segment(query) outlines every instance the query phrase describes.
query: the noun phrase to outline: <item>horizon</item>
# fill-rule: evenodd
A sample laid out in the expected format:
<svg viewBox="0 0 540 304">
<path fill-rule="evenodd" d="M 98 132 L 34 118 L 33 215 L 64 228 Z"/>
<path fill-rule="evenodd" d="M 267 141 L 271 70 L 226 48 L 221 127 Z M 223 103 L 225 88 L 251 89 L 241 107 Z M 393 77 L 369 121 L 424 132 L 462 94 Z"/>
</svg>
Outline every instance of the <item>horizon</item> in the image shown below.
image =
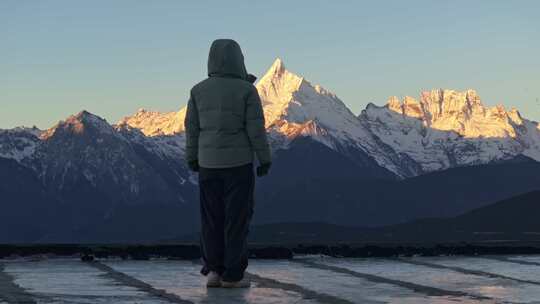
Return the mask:
<svg viewBox="0 0 540 304">
<path fill-rule="evenodd" d="M 238 41 L 243 49 L 248 70 L 260 78 L 276 57 L 282 58 L 289 70 L 336 94 L 354 114 L 358 114 L 369 103 L 383 105 L 390 96 L 418 98 L 421 91 L 440 88 L 462 91 L 472 88 L 478 92 L 485 106 L 504 105 L 506 109 L 517 108 L 527 119 L 540 121 L 540 93 L 537 68 L 540 64 L 540 41 L 532 38 L 538 35 L 540 23 L 535 13 L 540 7 L 540 3 L 533 1 L 520 2 L 519 6 L 502 1 L 454 2 L 450 4 L 424 1 L 384 4 L 351 3 L 307 5 L 303 2 L 252 3 L 232 8 L 223 4 L 214 4 L 211 8 L 199 3 L 181 3 L 165 1 L 157 3 L 108 2 L 76 3 L 61 0 L 47 3 L 29 3 L 10 1 L 0 3 L 0 32 L 5 39 L 4 47 L 0 52 L 0 69 L 7 71 L 0 76 L 0 128 L 6 129 L 23 126 L 46 129 L 69 116 L 84 109 L 114 123 L 142 108 L 159 112 L 177 111 L 185 105 L 190 88 L 205 77 L 207 51 L 212 41 L 217 38 L 229 37 Z"/>
</svg>

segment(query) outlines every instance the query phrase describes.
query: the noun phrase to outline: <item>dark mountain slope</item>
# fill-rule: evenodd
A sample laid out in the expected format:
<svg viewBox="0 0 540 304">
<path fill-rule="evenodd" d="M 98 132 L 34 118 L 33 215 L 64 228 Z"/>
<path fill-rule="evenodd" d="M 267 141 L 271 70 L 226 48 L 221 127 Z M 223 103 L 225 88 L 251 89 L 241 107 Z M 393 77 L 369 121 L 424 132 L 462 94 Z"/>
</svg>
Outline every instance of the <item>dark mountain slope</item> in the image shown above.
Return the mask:
<svg viewBox="0 0 540 304">
<path fill-rule="evenodd" d="M 497 232 L 534 232 L 540 234 L 540 191 L 534 191 L 528 193 L 504 200 L 497 203 L 480 208 L 459 216 L 452 220 L 453 224 L 459 229 L 470 231 Z"/>
<path fill-rule="evenodd" d="M 2 209 L 0 213 L 0 242 L 31 242 L 41 240 L 48 230 L 48 225 L 51 221 L 54 215 L 54 206 L 58 205 L 55 199 L 47 195 L 40 182 L 32 170 L 21 165 L 15 161 L 10 159 L 0 158 L 0 208 Z"/>
<path fill-rule="evenodd" d="M 397 180 L 396 176 L 389 171 L 377 165 L 371 158 L 361 151 L 357 150 L 350 156 L 346 156 L 331 149 L 319 142 L 307 137 L 299 137 L 293 141 L 288 149 L 278 151 L 274 157 L 273 166 L 269 175 L 257 180 L 256 191 L 256 206 L 255 221 L 259 223 L 277 221 L 326 221 L 333 222 L 333 218 L 328 217 L 346 210 L 342 203 L 346 205 L 351 202 L 348 195 L 358 187 L 344 189 L 340 186 L 369 182 L 373 183 L 391 181 Z M 335 198 L 345 198 L 341 201 Z"/>
<path fill-rule="evenodd" d="M 528 160 L 519 162 L 511 162 L 456 168 L 428 174 L 400 181 L 356 179 L 348 178 L 341 179 L 338 173 L 317 172 L 316 178 L 306 173 L 304 180 L 297 179 L 295 182 L 283 183 L 278 187 L 273 188 L 274 185 L 263 184 L 257 198 L 256 219 L 258 224 L 282 222 L 326 222 L 339 225 L 356 226 L 377 226 L 394 224 L 429 217 L 451 217 L 508 197 L 535 190 L 540 189 L 540 163 Z M 290 172 L 295 172 L 295 165 L 290 163 Z M 315 167 L 311 173 L 315 173 Z"/>
<path fill-rule="evenodd" d="M 459 216 L 450 218 L 431 218 L 415 220 L 407 223 L 376 228 L 348 227 L 319 222 L 299 223 L 279 223 L 253 226 L 250 235 L 251 241 L 257 243 L 279 243 L 283 244 L 316 243 L 323 244 L 367 242 L 412 243 L 440 243 L 451 242 L 516 241 L 540 241 L 540 222 L 538 218 L 540 211 L 540 191 L 533 191 L 473 210 Z"/>
</svg>

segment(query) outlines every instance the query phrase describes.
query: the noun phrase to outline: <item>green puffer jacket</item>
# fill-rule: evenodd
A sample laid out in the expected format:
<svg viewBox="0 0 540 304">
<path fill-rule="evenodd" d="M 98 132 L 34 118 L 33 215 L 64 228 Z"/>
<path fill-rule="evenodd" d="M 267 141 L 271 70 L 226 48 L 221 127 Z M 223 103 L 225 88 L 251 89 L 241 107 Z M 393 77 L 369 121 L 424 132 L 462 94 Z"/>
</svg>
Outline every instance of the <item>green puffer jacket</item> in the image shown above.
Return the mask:
<svg viewBox="0 0 540 304">
<path fill-rule="evenodd" d="M 211 46 L 208 61 L 208 78 L 199 83 L 192 88 L 185 118 L 186 140 L 186 158 L 188 162 L 198 160 L 199 166 L 209 168 L 225 168 L 243 165 L 254 161 L 254 153 L 256 154 L 260 164 L 271 163 L 271 155 L 265 129 L 265 122 L 260 98 L 256 89 L 252 83 L 248 81 L 248 76 L 244 63 L 244 58 L 239 45 L 234 40 L 224 39 L 214 40 Z"/>
</svg>

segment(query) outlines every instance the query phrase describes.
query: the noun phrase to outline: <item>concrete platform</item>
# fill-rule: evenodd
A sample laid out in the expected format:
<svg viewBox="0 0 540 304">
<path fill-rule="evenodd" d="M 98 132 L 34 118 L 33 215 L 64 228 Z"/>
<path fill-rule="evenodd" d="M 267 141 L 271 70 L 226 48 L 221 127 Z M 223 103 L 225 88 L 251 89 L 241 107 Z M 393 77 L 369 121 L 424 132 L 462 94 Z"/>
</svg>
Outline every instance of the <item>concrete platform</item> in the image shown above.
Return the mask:
<svg viewBox="0 0 540 304">
<path fill-rule="evenodd" d="M 200 266 L 197 260 L 172 261 L 168 260 L 137 261 L 131 260 L 107 259 L 94 262 L 82 262 L 73 258 L 52 258 L 40 261 L 26 259 L 0 260 L 0 304 L 11 303 L 221 303 L 303 303 L 426 303 L 447 304 L 464 303 L 540 303 L 540 256 L 515 256 L 443 257 L 384 258 L 334 258 L 315 256 L 296 257 L 291 260 L 250 260 L 249 277 L 253 283 L 250 289 L 227 290 L 223 289 L 205 289 L 204 278 L 198 274 Z"/>
</svg>

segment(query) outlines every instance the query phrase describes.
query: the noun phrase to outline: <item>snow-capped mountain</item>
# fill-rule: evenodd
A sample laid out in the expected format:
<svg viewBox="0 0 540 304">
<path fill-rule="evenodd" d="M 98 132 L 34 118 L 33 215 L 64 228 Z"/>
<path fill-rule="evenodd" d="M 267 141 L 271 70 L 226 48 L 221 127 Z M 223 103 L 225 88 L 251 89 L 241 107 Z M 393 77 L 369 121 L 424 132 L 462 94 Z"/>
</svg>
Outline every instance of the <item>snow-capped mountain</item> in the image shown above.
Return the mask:
<svg viewBox="0 0 540 304">
<path fill-rule="evenodd" d="M 96 188 L 104 189 L 116 185 L 123 189 L 114 189 L 116 195 L 123 197 L 124 201 L 135 202 L 145 188 L 154 188 L 163 194 L 166 188 L 162 177 L 154 176 L 157 170 L 153 166 L 161 162 L 158 174 L 162 174 L 165 169 L 172 172 L 171 181 L 181 187 L 191 178 L 183 161 L 184 133 L 175 133 L 174 129 L 165 127 L 170 122 L 174 122 L 174 118 L 161 122 L 165 125 L 162 132 L 159 127 L 147 129 L 149 135 L 145 135 L 140 128 L 131 127 L 128 123 L 136 124 L 136 120 L 122 121 L 116 125 L 111 125 L 105 120 L 85 110 L 65 119 L 49 129 L 44 131 L 35 128 L 26 128 L 20 127 L 8 130 L 0 130 L 0 157 L 14 160 L 26 167 L 31 168 L 47 187 L 61 189 L 70 183 L 77 184 L 81 182 L 88 183 Z M 144 113 L 140 110 L 137 115 L 154 115 L 153 126 L 158 122 L 157 113 Z M 180 202 L 185 200 L 180 195 L 175 194 Z"/>
<path fill-rule="evenodd" d="M 488 108 L 483 105 L 477 93 L 473 90 L 462 92 L 441 89 L 423 92 L 419 101 L 411 97 L 405 97 L 403 102 L 392 96 L 386 105 L 381 107 L 370 103 L 357 118 L 336 95 L 318 85 L 313 85 L 303 78 L 285 69 L 283 62 L 278 58 L 257 84 L 257 88 L 263 102 L 267 127 L 277 149 L 286 148 L 288 143 L 299 135 L 313 138 L 338 151 L 344 146 L 356 147 L 373 157 L 379 165 L 402 177 L 407 177 L 457 166 L 481 164 L 508 159 L 522 154 L 540 161 L 540 131 L 538 123 L 522 118 L 517 110 L 506 111 L 502 106 Z"/>
<path fill-rule="evenodd" d="M 23 195 L 0 191 L 0 198 L 5 212 L 15 212 L 20 204 L 31 204 L 31 197 L 39 197 L 38 206 L 52 219 L 41 232 L 30 235 L 18 236 L 18 239 L 48 241 L 79 239 L 95 240 L 116 232 L 110 239 L 127 240 L 134 236 L 137 240 L 143 234 L 151 238 L 158 236 L 174 235 L 178 229 L 190 229 L 196 221 L 194 200 L 195 188 L 182 158 L 180 146 L 176 150 L 171 148 L 177 138 L 157 135 L 153 137 L 146 136 L 140 130 L 124 125 L 112 126 L 105 120 L 84 110 L 65 119 L 46 131 L 20 128 L 0 132 L 1 170 L 9 170 L 13 176 L 10 182 L 16 187 L 23 182 L 31 188 L 24 190 L 35 195 L 25 199 Z M 138 225 L 144 218 L 143 214 L 155 214 L 145 225 Z M 163 224 L 160 219 L 175 216 L 178 222 L 170 220 Z M 129 233 L 131 229 L 139 229 L 138 234 Z"/>
<path fill-rule="evenodd" d="M 286 70 L 281 59 L 276 59 L 272 66 L 256 85 L 264 108 L 266 127 L 271 131 L 275 131 L 275 135 L 282 135 L 288 139 L 301 135 L 310 135 L 315 139 L 331 147 L 336 143 L 331 140 L 339 138 L 352 141 L 364 131 L 353 113 L 333 94 L 318 85 L 313 86 L 303 78 Z M 338 138 L 330 138 L 330 133 Z"/>
<path fill-rule="evenodd" d="M 379 107 L 370 103 L 358 118 L 383 142 L 399 153 L 407 154 L 422 167 L 423 173 L 458 166 L 481 164 L 508 159 L 521 155 L 540 160 L 540 132 L 538 123 L 524 119 L 516 109 L 506 111 L 503 106 L 485 107 L 474 89 L 462 92 L 441 89 L 422 92 L 420 101 L 408 96 L 401 101 L 396 97 L 391 97 L 385 106 Z"/>
<path fill-rule="evenodd" d="M 287 70 L 279 57 L 274 62 L 266 73 L 256 84 L 262 101 L 265 114 L 266 125 L 272 149 L 276 151 L 288 149 L 291 142 L 300 137 L 307 137 L 325 145 L 336 152 L 347 155 L 355 162 L 363 166 L 368 165 L 374 158 L 378 164 L 400 176 L 410 176 L 415 174 L 415 164 L 411 164 L 407 155 L 399 155 L 375 137 L 369 131 L 336 95 L 318 85 L 313 85 L 305 79 Z M 141 109 L 133 115 L 124 118 L 118 122 L 117 127 L 127 126 L 131 128 L 138 129 L 153 141 L 159 141 L 165 136 L 176 139 L 174 145 L 159 145 L 167 151 L 180 151 L 183 155 L 184 133 L 183 121 L 185 117 L 186 106 L 176 112 L 161 113 Z M 178 149 L 182 145 L 182 152 Z"/>
<path fill-rule="evenodd" d="M 286 69 L 281 59 L 278 58 L 256 85 L 262 101 L 265 114 L 266 124 L 274 150 L 288 149 L 289 144 L 299 137 L 308 137 L 321 143 L 338 152 L 348 156 L 357 163 L 365 165 L 365 157 L 358 158 L 358 154 L 350 151 L 365 153 L 381 166 L 400 176 L 412 175 L 411 169 L 407 164 L 407 157 L 397 154 L 383 143 L 379 142 L 361 122 L 335 94 L 318 85 L 314 85 L 304 78 L 291 72 Z"/>
<path fill-rule="evenodd" d="M 119 132 L 103 119 L 90 113 L 83 111 L 76 115 L 71 116 L 41 134 L 42 143 L 40 147 L 42 168 L 40 175 L 46 186 L 57 191 L 80 188 L 93 188 L 96 194 L 103 195 L 118 203 L 128 203 L 133 204 L 142 203 L 151 199 L 155 202 L 176 200 L 181 203 L 183 199 L 177 189 L 181 189 L 187 177 L 182 174 L 175 174 L 174 179 L 168 180 L 161 170 L 156 170 L 152 161 L 156 156 L 141 149 L 123 132 Z M 170 171 L 181 167 L 178 161 L 170 165 Z M 175 182 L 177 187 L 171 189 L 170 182 Z"/>
</svg>

